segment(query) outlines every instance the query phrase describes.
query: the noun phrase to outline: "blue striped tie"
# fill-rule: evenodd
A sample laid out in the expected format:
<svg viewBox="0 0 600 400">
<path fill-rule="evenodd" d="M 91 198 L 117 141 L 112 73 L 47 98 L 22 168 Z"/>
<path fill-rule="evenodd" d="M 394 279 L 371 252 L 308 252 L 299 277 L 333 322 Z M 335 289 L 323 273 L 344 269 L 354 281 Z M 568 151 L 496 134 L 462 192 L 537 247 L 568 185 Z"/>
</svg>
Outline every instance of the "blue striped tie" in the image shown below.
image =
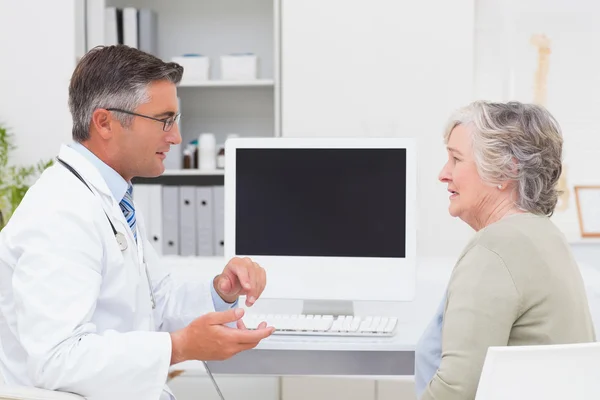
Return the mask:
<svg viewBox="0 0 600 400">
<path fill-rule="evenodd" d="M 135 211 L 132 198 L 132 185 L 129 185 L 127 190 L 123 198 L 119 204 L 122 211 L 137 242 L 136 222 Z"/>
</svg>

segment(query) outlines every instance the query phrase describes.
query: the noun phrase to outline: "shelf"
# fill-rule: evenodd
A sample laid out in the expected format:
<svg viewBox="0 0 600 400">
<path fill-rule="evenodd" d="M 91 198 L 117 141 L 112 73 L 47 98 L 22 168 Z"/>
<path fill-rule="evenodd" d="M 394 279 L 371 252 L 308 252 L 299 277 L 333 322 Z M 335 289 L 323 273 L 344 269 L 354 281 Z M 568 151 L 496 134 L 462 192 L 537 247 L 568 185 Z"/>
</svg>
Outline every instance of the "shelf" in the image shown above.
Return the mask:
<svg viewBox="0 0 600 400">
<path fill-rule="evenodd" d="M 274 86 L 274 80 L 262 79 L 257 80 L 243 81 L 238 81 L 230 80 L 232 81 L 220 80 L 194 81 L 184 81 L 180 82 L 179 87 L 270 87 Z"/>
<path fill-rule="evenodd" d="M 600 245 L 600 238 L 594 238 L 596 237 L 589 238 L 585 238 L 580 237 L 568 240 L 569 244 L 574 245 Z"/>
<path fill-rule="evenodd" d="M 211 170 L 189 169 L 166 169 L 162 175 L 165 176 L 194 176 L 198 175 L 207 176 L 223 176 L 225 171 L 221 169 L 215 170 Z"/>
</svg>

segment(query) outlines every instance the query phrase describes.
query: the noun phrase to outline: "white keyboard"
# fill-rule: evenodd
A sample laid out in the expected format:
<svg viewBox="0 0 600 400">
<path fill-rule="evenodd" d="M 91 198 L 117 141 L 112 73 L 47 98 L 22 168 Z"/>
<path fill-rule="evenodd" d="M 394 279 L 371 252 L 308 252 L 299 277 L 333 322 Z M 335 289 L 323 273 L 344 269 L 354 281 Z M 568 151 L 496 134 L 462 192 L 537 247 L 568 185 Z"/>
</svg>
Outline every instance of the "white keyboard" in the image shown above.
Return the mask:
<svg viewBox="0 0 600 400">
<path fill-rule="evenodd" d="M 268 326 L 272 326 L 276 328 L 274 335 L 300 335 L 323 336 L 361 336 L 380 337 L 393 336 L 397 323 L 397 318 L 378 316 L 369 316 L 365 317 L 351 316 L 313 315 L 247 314 L 243 317 L 244 323 L 248 329 L 256 329 L 261 322 L 266 322 Z"/>
</svg>

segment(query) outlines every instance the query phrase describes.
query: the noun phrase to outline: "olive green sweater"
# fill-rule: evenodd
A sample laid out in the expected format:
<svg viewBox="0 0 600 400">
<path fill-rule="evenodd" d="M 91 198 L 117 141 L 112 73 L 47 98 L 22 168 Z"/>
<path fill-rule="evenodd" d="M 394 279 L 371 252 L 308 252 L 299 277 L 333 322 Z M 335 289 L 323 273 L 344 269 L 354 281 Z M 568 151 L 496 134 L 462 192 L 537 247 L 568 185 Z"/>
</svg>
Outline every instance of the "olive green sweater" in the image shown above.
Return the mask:
<svg viewBox="0 0 600 400">
<path fill-rule="evenodd" d="M 449 282 L 442 328 L 442 356 L 439 368 L 423 394 L 420 400 L 461 400 L 474 399 L 488 346 L 555 344 L 563 344 L 595 341 L 595 335 L 583 281 L 577 264 L 563 235 L 547 217 L 528 214 L 517 214 L 506 217 L 478 232 L 465 248 L 454 269 Z"/>
</svg>

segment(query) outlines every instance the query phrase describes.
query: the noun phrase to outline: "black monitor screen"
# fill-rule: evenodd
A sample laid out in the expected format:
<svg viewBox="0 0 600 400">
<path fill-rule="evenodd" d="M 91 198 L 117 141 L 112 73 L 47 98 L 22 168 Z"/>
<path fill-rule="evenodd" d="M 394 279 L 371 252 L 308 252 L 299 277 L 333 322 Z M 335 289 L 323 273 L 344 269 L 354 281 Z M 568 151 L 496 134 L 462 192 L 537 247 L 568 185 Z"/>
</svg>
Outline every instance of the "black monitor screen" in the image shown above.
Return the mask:
<svg viewBox="0 0 600 400">
<path fill-rule="evenodd" d="M 255 149 L 236 149 L 236 240 L 235 247 L 236 254 L 271 256 L 356 257 L 366 257 L 405 258 L 406 200 L 406 149 L 303 148 Z"/>
</svg>

